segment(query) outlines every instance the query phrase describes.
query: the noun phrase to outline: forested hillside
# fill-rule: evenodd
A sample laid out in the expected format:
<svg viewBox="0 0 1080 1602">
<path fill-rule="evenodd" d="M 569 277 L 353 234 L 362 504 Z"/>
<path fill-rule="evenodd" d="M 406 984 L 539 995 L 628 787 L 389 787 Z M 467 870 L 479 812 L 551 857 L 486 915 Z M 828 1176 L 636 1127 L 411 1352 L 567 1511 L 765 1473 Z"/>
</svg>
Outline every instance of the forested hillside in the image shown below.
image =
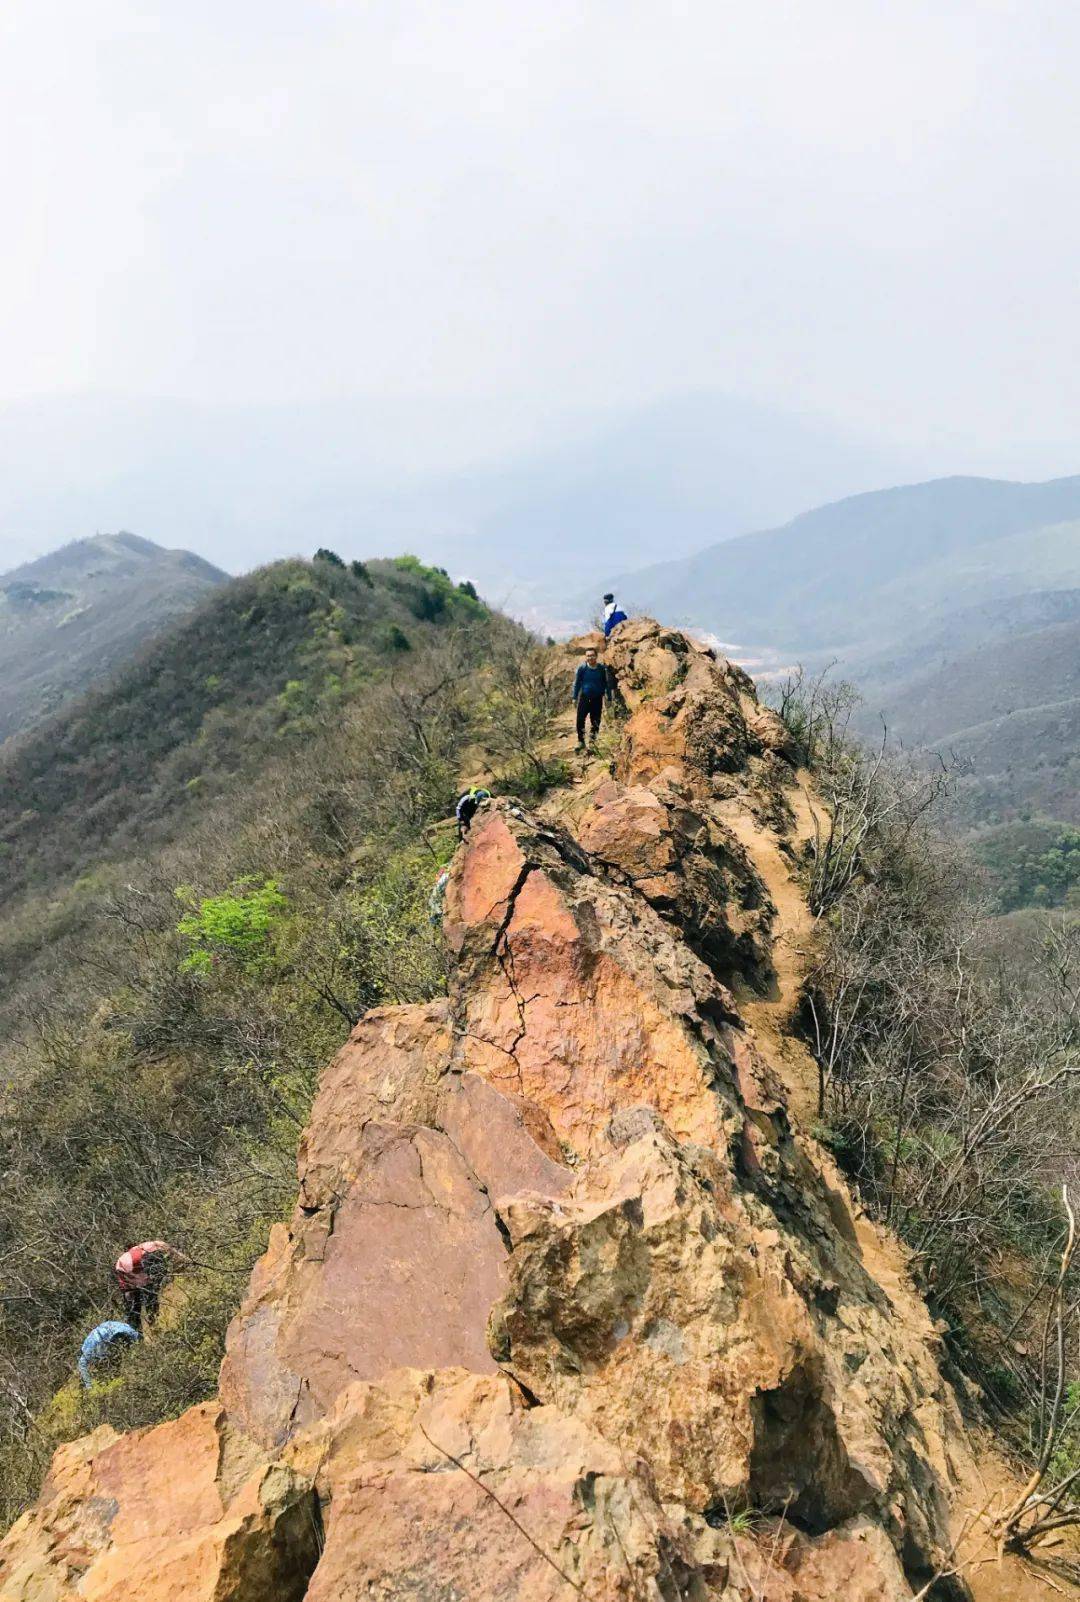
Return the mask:
<svg viewBox="0 0 1080 1602">
<path fill-rule="evenodd" d="M 191 611 L 212 589 L 226 581 L 226 574 L 187 550 L 167 550 L 132 534 L 122 532 L 78 541 L 0 575 L 0 742 L 35 723 L 103 679 L 167 623 Z"/>
<path fill-rule="evenodd" d="M 408 558 L 348 568 L 327 553 L 313 562 L 284 562 L 227 586 L 186 623 L 156 641 L 115 681 L 8 748 L 0 759 L 0 898 L 0 1167 L 0 1518 L 9 1518 L 33 1489 L 52 1444 L 108 1416 L 125 1425 L 165 1417 L 213 1388 L 226 1324 L 254 1257 L 293 1189 L 296 1143 L 318 1070 L 368 1007 L 438 994 L 444 978 L 427 911 L 432 882 L 451 849 L 454 788 L 474 749 L 485 748 L 512 788 L 530 783 L 529 640 L 443 574 Z M 156 1236 L 175 1242 L 195 1263 L 155 1336 L 129 1365 L 122 1390 L 100 1388 L 87 1400 L 70 1381 L 81 1338 L 99 1318 L 116 1316 L 109 1267 L 130 1242 Z"/>
</svg>

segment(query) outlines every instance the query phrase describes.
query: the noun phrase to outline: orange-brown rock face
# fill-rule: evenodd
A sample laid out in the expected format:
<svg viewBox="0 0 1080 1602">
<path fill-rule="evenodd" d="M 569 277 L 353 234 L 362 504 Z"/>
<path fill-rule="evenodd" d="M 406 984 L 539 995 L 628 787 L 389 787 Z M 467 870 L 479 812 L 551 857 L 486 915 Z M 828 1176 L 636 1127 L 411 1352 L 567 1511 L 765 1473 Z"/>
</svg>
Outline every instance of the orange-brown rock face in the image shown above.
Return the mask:
<svg viewBox="0 0 1080 1602">
<path fill-rule="evenodd" d="M 716 970 L 739 973 L 763 986 L 768 982 L 771 927 L 775 911 L 740 842 L 716 819 L 710 819 L 690 801 L 686 786 L 661 781 L 652 789 L 643 785 L 623 786 L 613 779 L 597 789 L 577 819 L 577 838 L 597 863 L 625 880 L 668 920 L 675 923 L 697 954 Z"/>
<path fill-rule="evenodd" d="M 275 1229 L 230 1332 L 218 1403 L 127 1439 L 95 1437 L 62 1450 L 40 1500 L 0 1546 L 0 1602 L 119 1596 L 121 1565 L 128 1569 L 127 1599 L 312 1601 L 553 1602 L 574 1593 L 604 1602 L 816 1602 L 912 1596 L 946 1544 L 948 1406 L 927 1317 L 904 1315 L 862 1264 L 847 1208 L 792 1138 L 781 1077 L 740 1013 L 736 996 L 768 990 L 778 917 L 741 839 L 755 832 L 786 852 L 791 774 L 783 731 L 742 674 L 683 636 L 643 620 L 621 626 L 608 647 L 627 717 L 611 767 L 528 811 L 504 799 L 481 809 L 450 873 L 444 927 L 451 979 L 446 999 L 370 1013 L 326 1071 L 299 1154 L 299 1199 L 293 1219 Z M 765 1544 L 730 1524 L 746 1508 L 769 1533 Z"/>
<path fill-rule="evenodd" d="M 202 1404 L 171 1423 L 120 1438 L 108 1428 L 59 1450 L 38 1503 L 18 1522 L 0 1547 L 0 1596 L 7 1602 L 125 1602 L 135 1596 L 146 1602 L 214 1602 L 227 1596 L 235 1602 L 300 1602 L 318 1560 L 318 1506 L 309 1480 L 283 1464 L 271 1464 L 228 1424 L 219 1404 Z"/>
<path fill-rule="evenodd" d="M 513 807 L 499 805 L 473 824 L 473 841 L 453 872 L 446 899 L 445 936 L 456 963 L 451 1002 L 456 1032 L 455 1062 L 544 1110 L 561 1140 L 578 1158 L 590 1155 L 601 1144 L 608 1121 L 618 1111 L 641 1104 L 656 1106 L 678 1136 L 725 1147 L 741 1125 L 733 1061 L 735 1004 L 723 988 L 639 895 L 626 886 L 608 883 L 569 836 L 536 825 Z"/>
</svg>

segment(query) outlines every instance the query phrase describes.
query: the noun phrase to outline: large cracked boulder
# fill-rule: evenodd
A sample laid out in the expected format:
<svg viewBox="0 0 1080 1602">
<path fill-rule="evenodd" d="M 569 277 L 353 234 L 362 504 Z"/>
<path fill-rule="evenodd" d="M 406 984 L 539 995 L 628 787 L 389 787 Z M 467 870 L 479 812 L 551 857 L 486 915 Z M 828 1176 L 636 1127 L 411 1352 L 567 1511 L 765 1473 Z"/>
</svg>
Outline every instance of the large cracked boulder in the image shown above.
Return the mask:
<svg viewBox="0 0 1080 1602">
<path fill-rule="evenodd" d="M 648 1460 L 662 1500 L 680 1502 L 701 1515 L 732 1508 L 784 1509 L 795 1527 L 814 1532 L 829 1530 L 872 1508 L 902 1537 L 912 1529 L 921 1540 L 938 1512 L 933 1500 L 937 1466 L 904 1431 L 892 1370 L 919 1359 L 890 1333 L 880 1296 L 854 1260 L 839 1253 L 828 1267 L 771 1224 L 760 1206 L 746 1206 L 729 1171 L 713 1152 L 674 1140 L 655 1115 L 642 1110 L 615 1120 L 610 1157 L 586 1165 L 559 1204 L 523 1197 L 505 1210 L 512 1243 L 508 1290 L 492 1316 L 493 1348 L 503 1365 L 535 1396 L 589 1422 L 601 1435 Z M 898 1413 L 880 1405 L 892 1393 Z"/>
<path fill-rule="evenodd" d="M 267 1252 L 256 1266 L 243 1306 L 229 1329 L 220 1392 L 235 1422 L 267 1447 L 276 1447 L 328 1411 L 340 1393 L 357 1379 L 377 1380 L 396 1367 L 434 1368 L 458 1366 L 482 1373 L 494 1370 L 485 1335 L 490 1307 L 504 1289 L 507 1246 L 495 1206 L 504 1195 L 532 1191 L 555 1197 L 570 1183 L 553 1130 L 541 1110 L 473 1075 L 450 1070 L 450 1034 L 444 1002 L 372 1012 L 328 1069 L 299 1151 L 300 1202 L 289 1225 L 274 1226 Z"/>
<path fill-rule="evenodd" d="M 775 912 L 765 888 L 745 850 L 732 832 L 691 801 L 684 787 L 670 783 L 624 786 L 612 778 L 596 789 L 575 817 L 576 836 L 593 859 L 630 884 L 660 913 L 680 929 L 695 952 L 720 976 L 740 974 L 760 988 L 766 988 L 770 975 L 771 926 Z"/>
<path fill-rule="evenodd" d="M 235 1421 L 267 1446 L 281 1446 L 293 1432 L 321 1416 L 354 1379 L 377 1379 L 396 1366 L 437 1367 L 459 1365 L 482 1373 L 495 1369 L 485 1339 L 487 1312 L 502 1288 L 506 1253 L 490 1200 L 452 1142 L 442 1133 L 418 1126 L 369 1124 L 363 1132 L 356 1162 L 358 1176 L 341 1198 L 309 1214 L 301 1209 L 291 1225 L 275 1227 L 269 1250 L 255 1270 L 247 1299 L 230 1329 L 220 1392 Z"/>
<path fill-rule="evenodd" d="M 678 1136 L 724 1150 L 741 1139 L 746 1112 L 739 1090 L 740 1063 L 749 1064 L 758 1053 L 738 1017 L 732 997 L 650 906 L 626 887 L 608 882 L 569 836 L 554 827 L 539 827 L 511 805 L 499 804 L 474 823 L 469 849 L 457 862 L 446 893 L 445 935 L 456 964 L 451 995 L 456 1062 L 543 1110 L 570 1154 L 585 1158 L 600 1146 L 609 1120 L 622 1109 L 652 1104 Z M 761 1131 L 767 1142 L 780 1136 L 764 1112 Z"/>
</svg>

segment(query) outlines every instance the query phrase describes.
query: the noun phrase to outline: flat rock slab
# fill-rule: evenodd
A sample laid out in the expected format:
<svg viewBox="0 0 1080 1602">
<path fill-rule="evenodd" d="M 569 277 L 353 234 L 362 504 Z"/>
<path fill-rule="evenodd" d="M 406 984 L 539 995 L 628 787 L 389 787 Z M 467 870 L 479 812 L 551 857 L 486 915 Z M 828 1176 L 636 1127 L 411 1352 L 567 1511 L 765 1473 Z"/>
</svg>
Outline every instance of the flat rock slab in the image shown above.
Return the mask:
<svg viewBox="0 0 1080 1602">
<path fill-rule="evenodd" d="M 458 1365 L 482 1373 L 495 1369 L 486 1341 L 487 1314 L 504 1286 L 506 1253 L 490 1198 L 450 1139 L 439 1131 L 413 1126 L 367 1124 L 357 1154 L 358 1175 L 337 1205 L 306 1218 L 301 1211 L 288 1232 L 280 1231 L 253 1279 L 253 1292 L 230 1327 L 220 1395 L 239 1424 L 267 1445 L 276 1445 L 327 1410 L 341 1391 L 357 1379 L 375 1380 L 397 1366 L 437 1367 Z"/>
</svg>

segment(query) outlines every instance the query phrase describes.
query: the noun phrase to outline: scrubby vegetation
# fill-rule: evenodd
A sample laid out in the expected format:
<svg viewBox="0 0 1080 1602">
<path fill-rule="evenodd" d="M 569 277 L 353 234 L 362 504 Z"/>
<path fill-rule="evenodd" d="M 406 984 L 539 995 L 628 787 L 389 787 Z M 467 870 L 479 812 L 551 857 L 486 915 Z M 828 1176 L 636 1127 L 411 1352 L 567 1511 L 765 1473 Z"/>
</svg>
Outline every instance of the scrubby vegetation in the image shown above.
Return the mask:
<svg viewBox="0 0 1080 1602">
<path fill-rule="evenodd" d="M 1002 911 L 1008 912 L 1027 907 L 1080 906 L 1080 828 L 1051 820 L 1035 819 L 983 831 L 973 839 L 973 848 L 976 858 L 986 870 L 990 886 Z"/>
<path fill-rule="evenodd" d="M 530 639 L 441 574 L 409 558 L 355 570 L 325 558 L 281 564 L 230 586 L 117 680 L 9 751 L 0 765 L 0 826 L 9 849 L 0 863 L 0 892 L 7 901 L 0 949 L 0 1421 L 0 1521 L 7 1522 L 34 1492 L 54 1444 L 104 1421 L 122 1428 L 161 1420 L 214 1390 L 226 1326 L 270 1226 L 294 1201 L 296 1145 L 319 1071 L 368 1007 L 430 997 L 444 988 L 443 960 L 428 917 L 429 888 L 455 847 L 451 815 L 460 775 L 481 771 L 495 787 L 513 788 L 534 770 L 537 738 L 554 705 Z M 81 1338 L 99 1319 L 119 1315 L 109 1269 L 125 1246 L 153 1236 L 172 1240 L 193 1262 L 168 1293 L 153 1335 L 131 1353 L 119 1378 L 83 1394 L 72 1375 Z"/>
<path fill-rule="evenodd" d="M 6 902 L 26 888 L 49 885 L 124 849 L 132 838 L 144 845 L 171 835 L 180 808 L 201 809 L 288 740 L 307 737 L 314 715 L 324 718 L 348 703 L 385 667 L 387 632 L 398 630 L 403 648 L 424 645 L 435 626 L 464 628 L 484 611 L 437 570 L 403 559 L 372 564 L 364 577 L 330 561 L 280 563 L 229 584 L 180 629 L 159 637 L 113 684 L 81 701 L 7 751 L 0 763 L 0 899 Z"/>
<path fill-rule="evenodd" d="M 1078 1306 L 1071 1259 L 1059 1285 L 1062 1246 L 1068 1223 L 1061 1186 L 1076 1197 L 1080 1183 L 1080 920 L 1049 916 L 1005 944 L 987 885 L 946 829 L 950 772 L 925 768 L 848 738 L 854 699 L 849 687 L 796 678 L 782 688 L 778 706 L 797 739 L 825 803 L 806 867 L 808 894 L 818 918 L 818 937 L 805 991 L 805 1030 L 819 1069 L 819 1133 L 857 1184 L 871 1210 L 910 1243 L 916 1272 L 949 1332 L 950 1350 L 1021 1445 L 1059 1482 L 1080 1462 L 1080 1413 L 1064 1400 L 1080 1378 L 1075 1361 Z M 1076 1509 L 1077 1498 L 1067 1485 L 1055 1507 Z M 1017 1540 L 1035 1516 L 1029 1508 L 1009 1538 Z M 1066 1322 L 1059 1364 L 1055 1319 Z"/>
</svg>

